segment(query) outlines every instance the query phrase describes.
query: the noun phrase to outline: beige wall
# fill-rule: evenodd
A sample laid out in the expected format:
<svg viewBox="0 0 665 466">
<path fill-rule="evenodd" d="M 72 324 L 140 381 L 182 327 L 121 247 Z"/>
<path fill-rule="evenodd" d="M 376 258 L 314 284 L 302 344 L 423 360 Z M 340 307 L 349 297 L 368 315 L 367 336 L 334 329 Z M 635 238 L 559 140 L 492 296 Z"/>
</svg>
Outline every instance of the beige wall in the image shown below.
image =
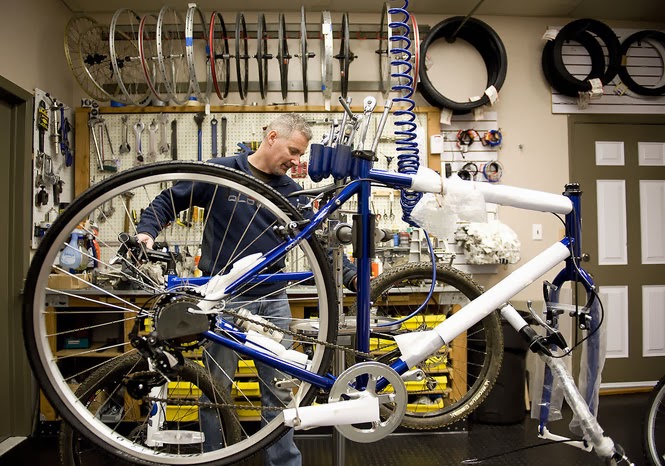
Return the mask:
<svg viewBox="0 0 665 466">
<path fill-rule="evenodd" d="M 568 179 L 567 116 L 552 115 L 550 90 L 541 72 L 542 35 L 548 25 L 565 25 L 571 19 L 553 18 L 479 17 L 494 28 L 504 42 L 508 57 L 508 74 L 495 108 L 504 137 L 500 158 L 506 168 L 503 183 L 560 193 Z M 25 0 L 13 3 L 13 13 L 6 12 L 0 19 L 0 74 L 31 92 L 36 87 L 52 92 L 65 102 L 75 106 L 83 95 L 70 73 L 63 51 L 63 35 L 70 13 L 61 2 L 52 0 Z M 430 52 L 433 63 L 430 78 L 438 89 L 451 97 L 461 99 L 482 92 L 485 83 L 484 66 L 477 52 L 463 44 L 436 44 Z M 522 263 L 531 258 L 545 246 L 557 240 L 561 233 L 560 223 L 551 214 L 526 213 L 505 207 L 500 213 L 501 220 L 511 226 L 520 236 L 522 243 Z M 350 67 L 351 80 L 378 81 L 376 40 L 352 41 L 352 50 L 359 56 Z M 607 21 L 610 26 L 644 29 L 649 28 L 665 29 L 663 24 Z M 351 23 L 379 23 L 379 13 L 355 14 L 350 16 Z M 541 299 L 539 281 L 519 295 L 520 299 Z M 435 25 L 446 17 L 431 15 L 418 15 L 420 25 Z M 309 81 L 319 80 L 319 57 L 309 62 Z M 543 241 L 530 240 L 532 223 L 541 223 L 543 227 Z M 301 80 L 299 59 L 292 59 L 289 77 L 296 82 Z M 512 266 L 492 276 L 478 277 L 486 284 L 494 283 L 511 270 Z M 270 63 L 269 81 L 277 81 L 279 76 L 276 63 Z M 233 30 L 235 12 L 224 12 L 227 28 Z M 311 27 L 320 20 L 320 13 L 309 12 L 307 20 Z M 321 94 L 310 93 L 309 104 L 322 105 Z M 367 92 L 350 93 L 356 103 L 361 102 Z M 302 103 L 301 93 L 291 93 L 287 100 Z M 310 40 L 310 49 L 319 55 L 319 40 Z M 256 65 L 253 59 L 250 65 L 250 80 L 256 80 Z M 286 22 L 299 22 L 299 13 L 289 13 Z M 266 102 L 281 101 L 279 93 L 270 93 Z M 256 13 L 245 13 L 248 24 L 256 22 Z M 297 53 L 298 41 L 290 41 L 290 53 Z M 267 15 L 268 23 L 276 23 L 277 14 Z M 339 25 L 341 14 L 333 12 L 333 22 Z M 107 25 L 111 18 L 107 15 L 96 18 Z M 229 103 L 238 103 L 237 97 L 230 94 Z M 247 101 L 259 101 L 258 95 L 252 94 Z M 334 62 L 334 80 L 338 75 L 338 64 Z M 275 53 L 276 45 L 271 41 L 268 48 Z M 255 51 L 255 45 L 250 43 L 250 51 Z M 232 65 L 232 81 L 236 80 Z M 338 53 L 338 41 L 333 52 Z"/>
<path fill-rule="evenodd" d="M 69 9 L 59 0 L 26 0 L 16 1 L 2 0 L 3 7 L 0 16 L 0 75 L 33 94 L 36 87 L 51 93 L 66 104 L 73 106 L 77 105 L 77 100 L 74 101 L 77 85 L 70 72 L 65 58 L 63 45 L 65 26 L 71 15 Z"/>
<path fill-rule="evenodd" d="M 569 179 L 567 116 L 551 114 L 551 90 L 542 73 L 541 66 L 542 36 L 547 27 L 565 25 L 571 19 L 555 18 L 479 17 L 496 31 L 504 43 L 508 58 L 508 71 L 506 80 L 495 106 L 503 136 L 502 148 L 499 156 L 505 168 L 503 183 L 528 188 L 560 193 Z M 495 283 L 514 269 L 560 238 L 563 232 L 561 223 L 551 214 L 528 212 L 510 208 L 501 208 L 500 219 L 516 231 L 522 243 L 522 260 L 514 266 L 508 266 L 496 275 L 476 277 L 486 286 Z M 471 49 L 471 55 L 464 55 L 466 61 L 448 69 L 454 77 L 439 82 L 460 93 L 453 97 L 461 100 L 482 91 L 486 77 L 481 58 Z M 616 28 L 663 29 L 664 24 L 607 21 L 608 25 Z M 541 281 L 537 281 L 520 294 L 517 299 L 542 300 Z M 533 223 L 543 224 L 543 241 L 531 240 L 531 227 Z M 434 25 L 444 18 L 431 16 L 423 17 L 418 16 L 419 23 Z M 473 78 L 473 74 L 483 74 L 481 81 Z M 549 273 L 545 278 L 553 280 L 555 273 Z M 437 88 L 439 81 L 430 74 Z"/>
</svg>

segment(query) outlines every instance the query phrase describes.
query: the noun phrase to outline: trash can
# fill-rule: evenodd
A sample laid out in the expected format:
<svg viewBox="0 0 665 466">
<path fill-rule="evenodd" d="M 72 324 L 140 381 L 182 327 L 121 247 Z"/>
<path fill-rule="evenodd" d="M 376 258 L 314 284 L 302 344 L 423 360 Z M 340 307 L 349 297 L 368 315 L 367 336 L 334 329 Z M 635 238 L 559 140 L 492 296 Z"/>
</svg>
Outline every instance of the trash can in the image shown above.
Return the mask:
<svg viewBox="0 0 665 466">
<path fill-rule="evenodd" d="M 489 424 L 512 424 L 522 422 L 526 416 L 525 390 L 526 370 L 526 353 L 528 349 L 528 345 L 509 323 L 502 319 L 502 323 L 504 339 L 504 353 L 502 366 L 494 386 L 488 396 L 483 402 L 470 416 L 470 421 Z"/>
</svg>

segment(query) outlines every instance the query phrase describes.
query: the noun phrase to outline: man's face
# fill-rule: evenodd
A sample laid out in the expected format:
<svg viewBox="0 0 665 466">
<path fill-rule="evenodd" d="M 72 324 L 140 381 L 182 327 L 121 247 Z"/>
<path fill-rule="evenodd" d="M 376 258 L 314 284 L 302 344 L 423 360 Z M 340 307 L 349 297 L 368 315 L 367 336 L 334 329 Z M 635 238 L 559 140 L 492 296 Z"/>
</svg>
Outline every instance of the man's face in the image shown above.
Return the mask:
<svg viewBox="0 0 665 466">
<path fill-rule="evenodd" d="M 293 131 L 288 138 L 278 136 L 276 132 L 272 131 L 268 134 L 269 151 L 269 155 L 266 160 L 270 173 L 274 175 L 285 175 L 291 167 L 298 165 L 300 158 L 305 152 L 309 143 L 308 139 L 298 131 Z"/>
</svg>

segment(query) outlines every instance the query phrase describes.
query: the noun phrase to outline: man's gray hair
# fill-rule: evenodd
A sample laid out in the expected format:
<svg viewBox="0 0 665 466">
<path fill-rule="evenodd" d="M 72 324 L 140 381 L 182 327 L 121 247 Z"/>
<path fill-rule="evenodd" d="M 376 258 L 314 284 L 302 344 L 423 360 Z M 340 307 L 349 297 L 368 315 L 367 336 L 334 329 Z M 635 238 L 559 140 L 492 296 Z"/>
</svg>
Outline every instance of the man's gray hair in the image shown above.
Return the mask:
<svg viewBox="0 0 665 466">
<path fill-rule="evenodd" d="M 307 138 L 308 141 L 312 139 L 312 131 L 310 126 L 307 122 L 301 115 L 294 113 L 289 113 L 287 114 L 283 114 L 274 119 L 266 128 L 264 134 L 264 138 L 273 130 L 277 133 L 279 137 L 285 138 L 289 138 L 294 131 L 297 131 Z"/>
</svg>

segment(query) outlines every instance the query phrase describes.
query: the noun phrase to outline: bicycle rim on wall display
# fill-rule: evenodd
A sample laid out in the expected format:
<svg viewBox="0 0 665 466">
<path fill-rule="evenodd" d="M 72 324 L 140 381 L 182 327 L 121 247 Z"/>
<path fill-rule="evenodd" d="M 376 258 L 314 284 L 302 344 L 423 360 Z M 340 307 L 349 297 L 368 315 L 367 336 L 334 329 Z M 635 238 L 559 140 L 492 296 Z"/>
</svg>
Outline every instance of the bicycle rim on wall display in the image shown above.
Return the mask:
<svg viewBox="0 0 665 466">
<path fill-rule="evenodd" d="M 92 76 L 87 66 L 91 66 L 98 62 L 106 61 L 108 58 L 108 51 L 102 50 L 101 54 L 88 55 L 89 46 L 80 47 L 81 42 L 89 31 L 93 28 L 102 27 L 93 19 L 86 16 L 75 16 L 69 20 L 65 28 L 64 49 L 67 62 L 77 82 L 87 95 L 96 100 L 101 101 L 107 101 L 112 97 L 103 88 Z M 81 53 L 81 49 L 87 52 L 84 56 Z"/>
<path fill-rule="evenodd" d="M 185 40 L 185 24 L 180 13 L 165 5 L 159 12 L 156 37 L 159 67 L 164 77 L 164 85 L 172 101 L 179 106 L 186 103 L 190 94 L 189 71 L 187 63 Z"/>
<path fill-rule="evenodd" d="M 223 239 L 219 250 L 237 259 L 253 253 L 260 235 L 275 235 L 272 227 L 280 227 L 302 218 L 288 201 L 273 190 L 240 172 L 215 165 L 171 162 L 127 170 L 95 185 L 76 199 L 55 221 L 36 252 L 27 278 L 24 308 L 24 337 L 33 370 L 47 398 L 66 421 L 97 446 L 122 458 L 144 464 L 229 464 L 265 448 L 286 432 L 279 413 L 284 406 L 265 407 L 241 384 L 233 384 L 231 404 L 213 404 L 215 409 L 252 411 L 259 418 L 277 417 L 259 430 L 242 427 L 238 443 L 225 435 L 222 448 L 202 453 L 198 422 L 168 424 L 166 440 L 149 447 L 141 426 L 148 422 L 151 402 L 165 404 L 167 413 L 176 402 L 170 398 L 146 399 L 136 395 L 137 408 L 116 411 L 116 423 L 95 415 L 101 407 L 79 402 L 76 386 L 107 365 L 87 356 L 93 353 L 114 363 L 136 352 L 128 335 L 164 334 L 177 308 L 196 306 L 202 297 L 194 288 L 184 285 L 168 291 L 145 264 L 130 266 L 131 260 L 112 261 L 120 249 L 125 218 L 129 218 L 130 236 L 136 233 L 124 200 L 131 195 L 133 205 L 147 205 L 163 188 L 175 182 L 192 183 L 195 190 L 207 188 L 213 203 L 217 195 L 246 210 L 248 201 L 264 221 L 259 227 L 259 236 L 231 228 L 219 233 Z M 332 276 L 325 252 L 317 241 L 311 239 L 288 251 L 279 271 L 307 271 L 307 288 L 316 298 L 316 312 L 294 316 L 293 323 L 309 323 L 307 337 L 291 331 L 289 325 L 281 325 L 294 350 L 306 353 L 312 363 L 312 371 L 322 374 L 328 373 L 333 349 L 317 342 L 335 341 L 337 329 L 337 310 Z M 206 216 L 198 211 L 185 223 L 172 221 L 157 240 L 180 245 L 183 256 L 196 254 L 206 223 Z M 161 350 L 193 359 L 209 356 L 212 346 L 198 335 L 159 339 Z M 92 330 L 97 334 L 117 336 L 86 348 L 65 349 L 65 340 Z M 274 293 L 285 289 L 292 312 L 301 307 L 303 280 L 280 283 Z M 224 312 L 233 318 L 237 309 L 254 301 L 252 290 L 256 285 L 248 284 L 241 296 L 226 300 Z M 317 391 L 306 382 L 288 380 L 301 406 L 312 402 Z M 96 220 L 104 217 L 104 204 L 113 201 L 120 208 L 100 226 Z M 97 264 L 95 273 L 82 276 L 72 274 L 93 262 Z M 134 379 L 128 376 L 118 383 L 117 390 L 127 393 Z M 59 307 L 63 300 L 83 306 L 79 312 Z M 179 435 L 198 440 L 186 445 L 173 441 Z M 196 420 L 202 409 L 200 403 L 194 400 L 192 417 Z M 86 249 L 85 237 L 95 237 L 98 245 Z M 143 371 L 141 377 L 160 377 L 159 372 Z M 175 212 L 187 207 L 192 213 L 197 207 L 179 204 Z M 266 388 L 276 390 L 271 381 L 261 381 Z M 228 432 L 229 426 L 220 424 L 216 431 Z M 205 328 L 217 317 L 206 317 Z M 63 279 L 69 282 L 65 288 L 56 283 Z M 221 386 L 232 385 L 228 375 Z M 210 364 L 203 371 L 211 379 Z M 129 294 L 121 292 L 117 288 L 128 288 Z"/>
<path fill-rule="evenodd" d="M 147 105 L 150 101 L 150 89 L 145 84 L 145 78 L 140 57 L 139 44 L 139 37 L 140 17 L 132 10 L 124 8 L 117 10 L 114 14 L 111 22 L 109 36 L 109 47 L 114 75 L 117 82 L 125 97 L 124 103 L 135 105 Z"/>
<path fill-rule="evenodd" d="M 417 429 L 432 429 L 445 426 L 468 416 L 488 395 L 500 370 L 503 354 L 503 335 L 498 313 L 494 312 L 462 334 L 418 366 L 424 372 L 425 378 L 421 381 L 406 382 L 409 398 L 402 426 Z M 433 273 L 431 263 L 409 263 L 390 270 L 372 280 L 370 295 L 373 309 L 378 317 L 403 318 L 411 314 L 425 299 L 429 291 Z M 432 328 L 482 293 L 482 288 L 474 282 L 470 276 L 458 270 L 438 264 L 435 293 L 422 311 L 403 323 L 397 333 L 426 330 Z M 390 363 L 398 354 L 393 333 L 377 328 L 372 335 L 369 348 L 377 361 Z"/>
</svg>

